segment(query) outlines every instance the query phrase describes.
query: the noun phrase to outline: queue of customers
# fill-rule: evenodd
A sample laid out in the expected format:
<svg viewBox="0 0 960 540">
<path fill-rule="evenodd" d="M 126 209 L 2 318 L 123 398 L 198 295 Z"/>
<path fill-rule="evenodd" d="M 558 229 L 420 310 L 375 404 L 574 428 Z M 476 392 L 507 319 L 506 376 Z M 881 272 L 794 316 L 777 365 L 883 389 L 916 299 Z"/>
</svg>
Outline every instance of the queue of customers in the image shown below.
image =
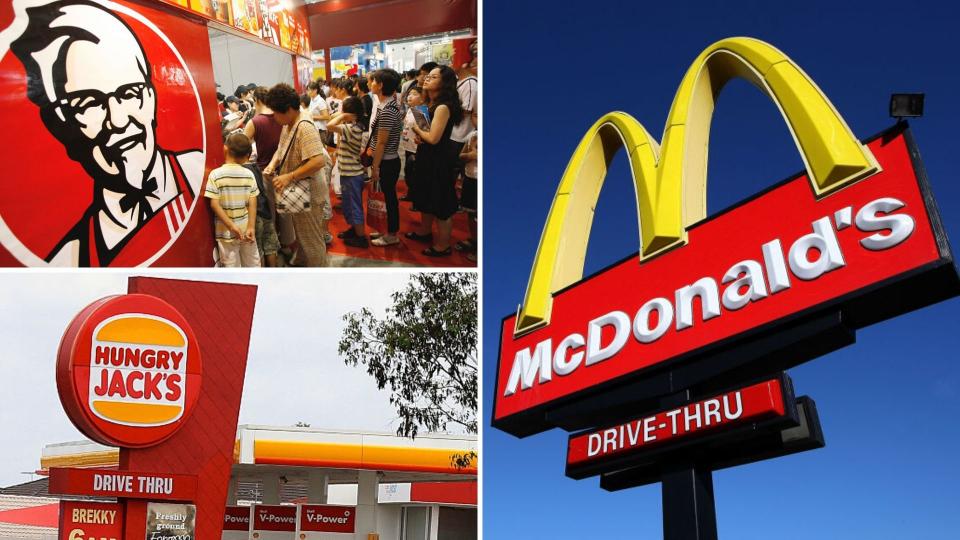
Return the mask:
<svg viewBox="0 0 960 540">
<path fill-rule="evenodd" d="M 222 102 L 225 164 L 210 173 L 205 194 L 217 221 L 215 231 L 222 266 L 327 265 L 326 247 L 336 241 L 361 249 L 393 249 L 403 243 L 417 247 L 425 257 L 444 258 L 459 250 L 474 262 L 477 246 L 477 81 L 474 68 L 456 73 L 452 68 L 431 62 L 403 75 L 385 68 L 366 75 L 310 83 L 302 96 L 286 83 L 267 88 L 244 84 Z M 378 193 L 386 214 L 382 230 L 369 232 L 363 192 Z M 402 175 L 407 188 L 405 199 L 422 218 L 413 230 L 402 231 L 397 185 Z M 452 244 L 452 218 L 459 210 L 467 213 L 471 238 Z M 327 230 L 335 206 L 341 209 L 348 227 L 340 232 Z"/>
</svg>

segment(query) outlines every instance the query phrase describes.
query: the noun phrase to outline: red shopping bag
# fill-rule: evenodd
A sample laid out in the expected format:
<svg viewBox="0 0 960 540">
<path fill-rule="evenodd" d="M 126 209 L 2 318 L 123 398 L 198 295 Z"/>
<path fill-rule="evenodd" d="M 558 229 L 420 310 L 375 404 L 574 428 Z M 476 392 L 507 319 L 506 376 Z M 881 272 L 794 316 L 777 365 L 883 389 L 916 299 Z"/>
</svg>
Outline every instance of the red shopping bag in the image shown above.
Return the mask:
<svg viewBox="0 0 960 540">
<path fill-rule="evenodd" d="M 366 218 L 368 226 L 382 233 L 387 233 L 387 209 L 384 195 L 379 186 L 379 182 L 374 182 L 371 186 L 370 192 L 368 193 L 367 204 Z"/>
</svg>

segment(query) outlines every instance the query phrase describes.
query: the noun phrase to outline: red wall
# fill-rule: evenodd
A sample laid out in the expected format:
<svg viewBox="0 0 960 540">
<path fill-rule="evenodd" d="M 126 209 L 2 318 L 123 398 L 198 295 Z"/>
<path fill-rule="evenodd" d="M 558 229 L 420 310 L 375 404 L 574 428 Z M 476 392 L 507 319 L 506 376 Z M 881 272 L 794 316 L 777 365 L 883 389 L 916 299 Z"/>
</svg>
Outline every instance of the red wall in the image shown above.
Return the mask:
<svg viewBox="0 0 960 540">
<path fill-rule="evenodd" d="M 381 0 L 329 0 L 308 6 L 311 45 L 313 50 L 428 34 L 463 29 L 477 29 L 477 0 L 399 0 L 385 2 Z"/>
</svg>

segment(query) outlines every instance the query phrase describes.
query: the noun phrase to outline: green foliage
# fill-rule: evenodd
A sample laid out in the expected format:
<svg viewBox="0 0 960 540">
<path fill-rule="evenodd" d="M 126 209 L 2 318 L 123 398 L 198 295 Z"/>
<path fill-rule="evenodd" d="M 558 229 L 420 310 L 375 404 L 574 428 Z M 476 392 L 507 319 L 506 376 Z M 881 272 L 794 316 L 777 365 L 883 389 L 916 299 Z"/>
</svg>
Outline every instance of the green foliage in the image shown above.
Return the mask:
<svg viewBox="0 0 960 540">
<path fill-rule="evenodd" d="M 412 275 L 405 288 L 392 294 L 393 303 L 382 320 L 366 308 L 345 315 L 346 327 L 339 343 L 339 351 L 347 365 L 364 365 L 380 389 L 388 388 L 391 393 L 390 402 L 395 407 L 401 422 L 397 434 L 414 438 L 421 429 L 436 432 L 448 430 L 451 424 L 460 426 L 470 433 L 477 433 L 477 379 L 478 375 L 477 338 L 477 283 L 475 273 L 419 273 Z M 469 462 L 470 456 L 460 458 Z"/>
</svg>

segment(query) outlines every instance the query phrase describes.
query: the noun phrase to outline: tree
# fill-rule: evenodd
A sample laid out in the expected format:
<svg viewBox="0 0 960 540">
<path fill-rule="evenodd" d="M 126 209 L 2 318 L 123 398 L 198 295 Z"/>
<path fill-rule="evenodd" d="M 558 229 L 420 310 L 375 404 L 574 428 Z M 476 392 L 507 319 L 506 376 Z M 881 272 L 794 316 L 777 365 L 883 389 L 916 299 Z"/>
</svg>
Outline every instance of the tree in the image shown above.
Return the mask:
<svg viewBox="0 0 960 540">
<path fill-rule="evenodd" d="M 412 275 L 405 288 L 392 294 L 393 303 L 382 320 L 366 308 L 347 314 L 343 317 L 347 324 L 339 343 L 339 351 L 347 365 L 364 365 L 380 389 L 389 388 L 391 393 L 390 402 L 395 407 L 401 421 L 396 434 L 414 438 L 420 430 L 445 431 L 452 425 L 460 426 L 470 433 L 477 433 L 477 379 L 478 375 L 477 338 L 477 282 L 475 273 L 419 273 Z M 473 453 L 454 461 L 469 463 Z"/>
</svg>

